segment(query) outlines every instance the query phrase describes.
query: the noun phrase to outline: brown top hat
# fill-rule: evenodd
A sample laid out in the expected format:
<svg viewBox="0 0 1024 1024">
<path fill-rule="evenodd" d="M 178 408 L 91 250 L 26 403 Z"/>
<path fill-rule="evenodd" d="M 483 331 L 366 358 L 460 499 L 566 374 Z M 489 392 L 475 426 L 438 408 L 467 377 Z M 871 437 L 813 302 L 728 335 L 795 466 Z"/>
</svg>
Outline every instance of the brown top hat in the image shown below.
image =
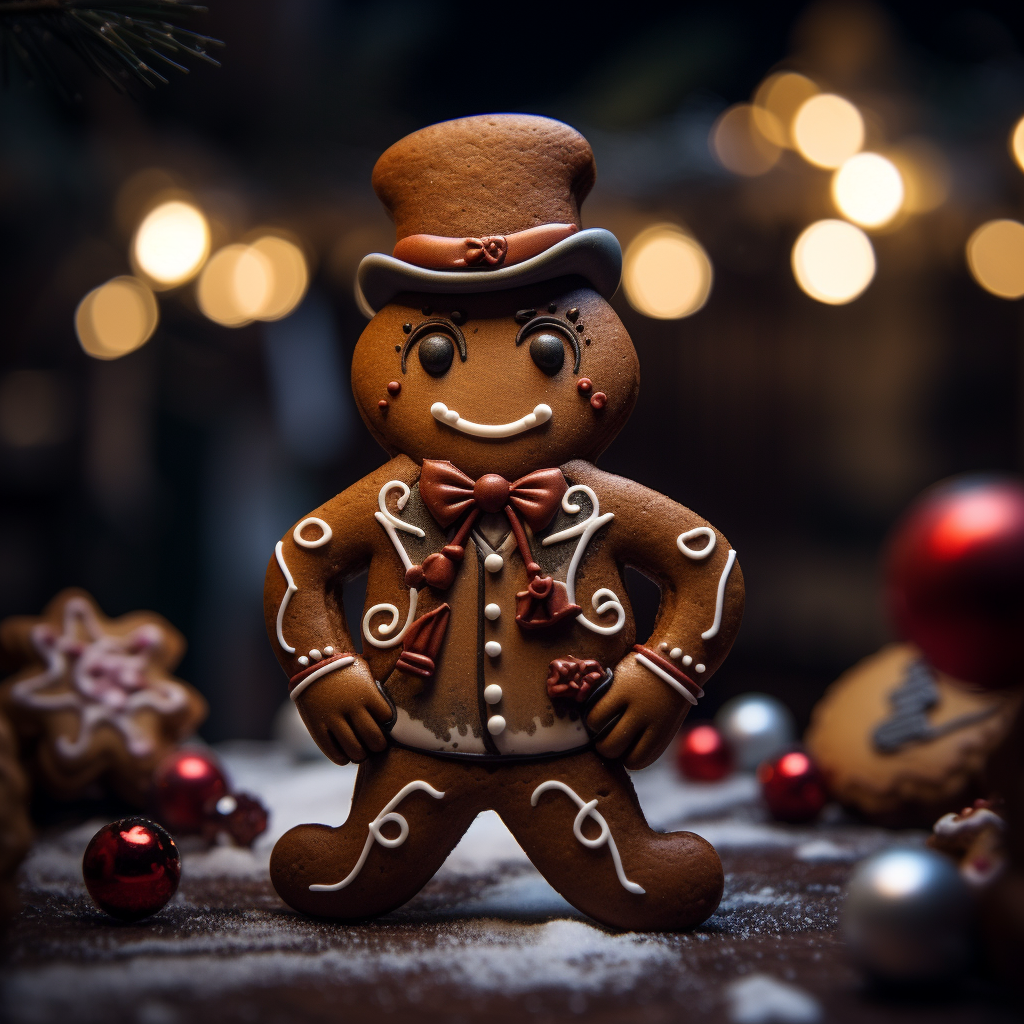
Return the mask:
<svg viewBox="0 0 1024 1024">
<path fill-rule="evenodd" d="M 502 290 L 568 275 L 582 276 L 601 294 L 609 298 L 619 284 L 622 252 L 614 235 L 603 229 L 582 229 L 579 208 L 595 182 L 595 167 L 591 147 L 579 133 L 563 123 L 543 117 L 518 114 L 492 114 L 444 122 L 419 130 L 391 146 L 379 159 L 373 171 L 373 187 L 396 223 L 397 243 L 391 256 L 375 252 L 363 258 L 357 273 L 356 294 L 362 310 L 370 316 L 403 291 L 460 293 Z"/>
</svg>

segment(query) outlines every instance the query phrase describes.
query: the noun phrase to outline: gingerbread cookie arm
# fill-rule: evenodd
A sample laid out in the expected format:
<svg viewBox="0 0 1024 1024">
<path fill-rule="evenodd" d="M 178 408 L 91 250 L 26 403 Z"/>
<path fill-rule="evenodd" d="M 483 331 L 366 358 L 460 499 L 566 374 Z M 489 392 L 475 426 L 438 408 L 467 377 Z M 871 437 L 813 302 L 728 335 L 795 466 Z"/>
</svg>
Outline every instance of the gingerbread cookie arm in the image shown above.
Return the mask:
<svg viewBox="0 0 1024 1024">
<path fill-rule="evenodd" d="M 391 480 L 407 486 L 417 480 L 420 468 L 410 459 L 400 455 L 295 523 L 281 538 L 268 562 L 264 592 L 265 625 L 274 650 L 294 689 L 311 678 L 317 664 L 353 655 L 355 649 L 340 598 L 340 584 L 364 571 L 375 556 L 389 554 L 384 550 L 387 540 L 374 517 L 382 487 Z"/>
<path fill-rule="evenodd" d="M 597 744 L 604 756 L 623 757 L 628 768 L 640 767 L 654 759 L 673 736 L 689 708 L 703 695 L 702 687 L 726 657 L 739 628 L 744 598 L 743 578 L 735 552 L 725 537 L 695 513 L 666 497 L 632 481 L 603 472 L 583 461 L 568 464 L 563 471 L 572 482 L 589 485 L 600 497 L 602 510 L 614 513 L 607 531 L 607 542 L 617 563 L 637 568 L 655 581 L 661 589 L 661 601 L 652 636 L 640 643 L 615 667 L 615 681 L 591 712 L 588 724 L 598 731 L 618 717 L 619 721 Z"/>
<path fill-rule="evenodd" d="M 264 595 L 264 607 L 267 630 L 279 660 L 289 678 L 289 691 L 307 728 L 324 753 L 338 763 L 363 760 L 370 751 L 381 751 L 387 744 L 381 727 L 393 717 L 393 708 L 378 687 L 366 660 L 356 655 L 340 597 L 341 583 L 367 568 L 376 557 L 385 557 L 375 512 L 389 489 L 396 488 L 408 495 L 408 486 L 418 478 L 419 470 L 413 461 L 401 455 L 302 519 L 278 542 L 268 566 Z"/>
</svg>

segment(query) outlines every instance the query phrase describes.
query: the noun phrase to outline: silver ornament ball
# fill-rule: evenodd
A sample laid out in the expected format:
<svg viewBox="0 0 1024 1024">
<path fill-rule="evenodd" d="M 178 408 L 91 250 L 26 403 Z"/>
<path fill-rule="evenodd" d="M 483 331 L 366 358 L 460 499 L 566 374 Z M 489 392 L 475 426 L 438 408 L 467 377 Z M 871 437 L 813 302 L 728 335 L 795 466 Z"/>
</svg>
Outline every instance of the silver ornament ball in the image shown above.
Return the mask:
<svg viewBox="0 0 1024 1024">
<path fill-rule="evenodd" d="M 883 982 L 916 983 L 939 979 L 965 967 L 970 957 L 970 931 L 975 899 L 952 860 L 931 850 L 915 848 L 896 848 L 873 855 L 858 865 L 849 883 L 841 917 L 842 929 L 851 956 L 867 973 Z"/>
<path fill-rule="evenodd" d="M 756 769 L 759 764 L 792 746 L 796 738 L 795 722 L 788 708 L 780 701 L 766 694 L 749 693 L 732 698 L 723 705 L 715 717 L 714 724 L 731 748 L 738 768 L 747 771 Z"/>
</svg>

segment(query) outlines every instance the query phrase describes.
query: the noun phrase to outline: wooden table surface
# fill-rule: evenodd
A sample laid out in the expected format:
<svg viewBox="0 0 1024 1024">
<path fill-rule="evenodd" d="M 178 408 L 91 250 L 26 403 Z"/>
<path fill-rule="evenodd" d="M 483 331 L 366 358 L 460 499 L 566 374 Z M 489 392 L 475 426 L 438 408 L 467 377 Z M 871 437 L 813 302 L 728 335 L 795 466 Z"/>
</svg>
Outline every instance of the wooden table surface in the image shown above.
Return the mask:
<svg viewBox="0 0 1024 1024">
<path fill-rule="evenodd" d="M 633 777 L 648 818 L 659 828 L 685 827 L 706 836 L 719 850 L 726 872 L 725 897 L 713 917 L 694 932 L 677 934 L 617 933 L 596 925 L 569 907 L 534 870 L 495 815 L 482 815 L 433 881 L 406 907 L 366 925 L 342 926 L 301 918 L 279 901 L 266 876 L 267 858 L 275 837 L 299 821 L 319 820 L 336 825 L 345 818 L 354 772 L 322 762 L 294 762 L 277 747 L 248 745 L 223 752 L 236 787 L 259 794 L 274 812 L 270 829 L 254 850 L 184 848 L 180 893 L 160 914 L 134 925 L 117 924 L 93 907 L 80 880 L 80 856 L 99 819 L 41 834 L 22 871 L 23 911 L 9 926 L 5 944 L 0 1015 L 14 1023 L 100 1021 L 122 1024 L 175 1024 L 180 1021 L 480 1021 L 707 1021 L 959 1022 L 986 1024 L 1020 1019 L 995 987 L 976 976 L 952 980 L 947 990 L 901 995 L 874 991 L 848 961 L 837 929 L 843 887 L 857 859 L 894 842 L 922 842 L 922 833 L 892 833 L 847 821 L 835 810 L 814 826 L 788 827 L 768 822 L 751 777 L 738 775 L 715 785 L 682 783 L 666 760 Z"/>
</svg>

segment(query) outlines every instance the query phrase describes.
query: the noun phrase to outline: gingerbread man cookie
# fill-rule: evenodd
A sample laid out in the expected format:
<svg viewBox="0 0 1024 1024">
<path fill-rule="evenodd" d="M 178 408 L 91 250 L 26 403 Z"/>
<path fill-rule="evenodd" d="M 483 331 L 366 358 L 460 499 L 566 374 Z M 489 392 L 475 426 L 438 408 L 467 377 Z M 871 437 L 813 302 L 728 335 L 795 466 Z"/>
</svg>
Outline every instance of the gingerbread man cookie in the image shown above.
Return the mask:
<svg viewBox="0 0 1024 1024">
<path fill-rule="evenodd" d="M 593 465 L 630 416 L 640 386 L 636 353 L 608 299 L 619 283 L 622 253 L 605 229 L 582 229 L 579 210 L 596 177 L 591 148 L 573 128 L 542 117 L 491 114 L 434 125 L 397 142 L 376 164 L 372 184 L 397 224 L 395 253 L 368 255 L 357 272 L 360 301 L 371 320 L 353 354 L 353 391 L 364 422 L 392 459 L 293 525 L 276 546 L 265 580 L 267 630 L 304 723 L 326 754 L 339 763 L 361 762 L 349 820 L 339 828 L 305 824 L 284 835 L 273 851 L 270 874 L 279 894 L 293 907 L 313 915 L 349 919 L 383 913 L 405 902 L 429 880 L 480 811 L 495 809 L 544 876 L 573 905 L 612 927 L 671 929 L 696 925 L 715 911 L 724 882 L 715 849 L 692 833 L 654 833 L 643 817 L 626 770 L 647 766 L 664 750 L 733 644 L 743 609 L 743 581 L 734 550 L 721 532 L 671 499 Z M 636 565 L 662 586 L 662 601 L 654 635 L 639 644 L 622 571 Z M 367 570 L 368 587 L 358 655 L 340 604 L 340 584 Z"/>
<path fill-rule="evenodd" d="M 194 731 L 206 714 L 206 701 L 190 686 L 168 674 L 184 654 L 184 640 L 177 630 L 154 612 L 135 612 L 115 620 L 105 618 L 87 592 L 71 589 L 58 594 L 41 617 L 19 617 L 6 620 L 0 627 L 0 642 L 9 658 L 25 666 L 0 686 L 0 703 L 17 731 L 23 755 L 40 787 L 55 797 L 67 799 L 88 795 L 97 783 L 110 792 L 139 805 L 145 804 L 153 770 L 160 759 Z"/>
<path fill-rule="evenodd" d="M 813 711 L 805 741 L 835 799 L 868 817 L 892 826 L 930 825 L 938 815 L 958 809 L 986 792 L 984 777 L 986 762 L 1008 732 L 1021 702 L 1018 693 L 976 691 L 927 665 L 916 646 L 892 643 L 853 667 L 828 689 Z"/>
</svg>

